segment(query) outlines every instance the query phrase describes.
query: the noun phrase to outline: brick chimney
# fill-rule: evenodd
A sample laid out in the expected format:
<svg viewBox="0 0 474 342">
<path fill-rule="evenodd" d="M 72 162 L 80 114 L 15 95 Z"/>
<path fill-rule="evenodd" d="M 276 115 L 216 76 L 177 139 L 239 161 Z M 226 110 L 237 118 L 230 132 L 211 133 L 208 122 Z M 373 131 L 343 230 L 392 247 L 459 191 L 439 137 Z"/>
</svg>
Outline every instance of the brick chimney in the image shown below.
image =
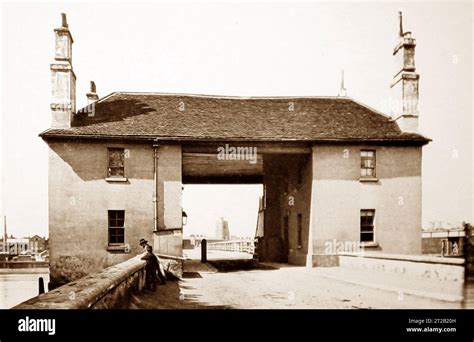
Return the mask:
<svg viewBox="0 0 474 342">
<path fill-rule="evenodd" d="M 94 81 L 90 81 L 90 91 L 87 93 L 86 93 L 88 105 L 98 100 L 99 98 L 96 90 L 96 86 Z"/>
<path fill-rule="evenodd" d="M 415 52 L 416 40 L 412 37 L 411 32 L 403 32 L 402 12 L 400 10 L 399 15 L 399 40 L 393 51 L 393 56 L 395 56 L 396 68 L 391 86 L 391 103 L 392 117 L 398 124 L 401 130 L 405 132 L 418 132 L 418 106 L 419 94 L 418 90 L 419 82 L 419 75 L 415 71 Z"/>
<path fill-rule="evenodd" d="M 62 22 L 61 27 L 54 29 L 55 35 L 55 53 L 54 62 L 50 65 L 51 71 L 52 93 L 51 109 L 52 113 L 52 128 L 69 128 L 71 125 L 72 116 L 75 112 L 76 108 L 76 77 L 73 70 L 72 63 L 72 49 L 73 39 L 69 30 L 66 18 L 66 14 L 62 13 Z"/>
</svg>

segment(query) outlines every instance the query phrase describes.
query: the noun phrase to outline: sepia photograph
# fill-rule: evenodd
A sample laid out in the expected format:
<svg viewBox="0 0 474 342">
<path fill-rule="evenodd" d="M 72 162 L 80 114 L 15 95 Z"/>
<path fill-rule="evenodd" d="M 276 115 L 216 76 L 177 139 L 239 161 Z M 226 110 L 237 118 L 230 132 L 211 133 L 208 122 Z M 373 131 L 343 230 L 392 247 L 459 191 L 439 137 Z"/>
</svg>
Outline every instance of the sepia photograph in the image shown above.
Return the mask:
<svg viewBox="0 0 474 342">
<path fill-rule="evenodd" d="M 82 323 L 95 317 L 117 317 L 116 322 L 126 322 L 126 311 L 156 317 L 175 313 L 174 319 L 197 312 L 236 312 L 259 319 L 258 312 L 325 315 L 363 322 L 362 311 L 377 321 L 377 315 L 396 315 L 385 332 L 411 339 L 435 337 L 455 341 L 462 335 L 473 339 L 474 280 L 473 191 L 473 1 L 368 2 L 264 1 L 51 2 L 2 1 L 0 5 L 1 86 L 0 91 L 0 312 L 6 323 L 0 339 L 64 336 L 67 315 L 83 314 Z"/>
</svg>

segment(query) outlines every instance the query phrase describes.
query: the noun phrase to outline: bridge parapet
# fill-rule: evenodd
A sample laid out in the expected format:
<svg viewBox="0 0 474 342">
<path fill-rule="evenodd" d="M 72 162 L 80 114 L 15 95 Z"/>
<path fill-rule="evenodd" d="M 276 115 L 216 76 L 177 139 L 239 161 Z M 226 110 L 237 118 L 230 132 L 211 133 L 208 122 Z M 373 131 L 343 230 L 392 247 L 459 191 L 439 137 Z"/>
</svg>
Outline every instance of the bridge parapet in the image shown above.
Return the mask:
<svg viewBox="0 0 474 342">
<path fill-rule="evenodd" d="M 30 299 L 14 307 L 13 309 L 98 309 L 127 308 L 130 302 L 132 294 L 140 291 L 144 288 L 145 274 L 145 262 L 138 257 L 135 257 L 124 262 L 107 268 L 100 272 L 88 275 L 82 278 L 64 285 L 53 290 Z"/>
<path fill-rule="evenodd" d="M 230 251 L 237 252 L 241 252 L 245 253 L 254 254 L 255 250 L 255 245 L 253 240 L 227 240 L 229 241 L 207 242 L 207 249 L 212 250 Z"/>
</svg>

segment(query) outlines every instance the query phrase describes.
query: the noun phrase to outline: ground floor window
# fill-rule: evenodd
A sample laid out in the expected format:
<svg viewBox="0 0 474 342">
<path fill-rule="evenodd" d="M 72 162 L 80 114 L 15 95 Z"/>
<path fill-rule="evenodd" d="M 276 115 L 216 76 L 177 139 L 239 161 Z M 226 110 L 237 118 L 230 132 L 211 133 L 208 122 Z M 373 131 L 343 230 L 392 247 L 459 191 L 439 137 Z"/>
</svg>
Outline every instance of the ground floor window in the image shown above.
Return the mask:
<svg viewBox="0 0 474 342">
<path fill-rule="evenodd" d="M 125 219 L 125 210 L 108 210 L 108 227 L 109 243 L 110 245 L 119 244 L 124 244 L 124 233 L 125 227 L 124 223 Z"/>
<path fill-rule="evenodd" d="M 360 240 L 362 242 L 374 242 L 374 224 L 375 210 L 371 209 L 363 209 L 362 211 L 361 209 L 360 220 L 360 235 L 361 233 Z"/>
</svg>

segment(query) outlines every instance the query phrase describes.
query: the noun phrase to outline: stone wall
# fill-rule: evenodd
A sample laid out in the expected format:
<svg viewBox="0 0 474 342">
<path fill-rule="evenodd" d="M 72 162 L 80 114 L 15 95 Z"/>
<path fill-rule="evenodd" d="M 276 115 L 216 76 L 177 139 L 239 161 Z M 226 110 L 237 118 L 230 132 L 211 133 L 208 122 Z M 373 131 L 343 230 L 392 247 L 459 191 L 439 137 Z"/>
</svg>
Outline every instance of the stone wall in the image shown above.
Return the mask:
<svg viewBox="0 0 474 342">
<path fill-rule="evenodd" d="M 338 263 L 329 250 L 335 250 L 338 243 L 351 244 L 357 248 L 360 244 L 360 209 L 375 209 L 375 242 L 368 248 L 384 253 L 421 254 L 421 160 L 422 152 L 420 147 L 363 145 L 314 145 L 311 155 L 268 154 L 263 156 L 265 196 L 264 237 L 259 241 L 258 252 L 261 261 L 289 262 L 290 264 L 303 265 L 307 263 L 308 248 L 313 256 L 313 266 L 330 266 Z M 360 151 L 366 149 L 376 150 L 376 178 L 369 181 L 360 179 L 361 160 Z M 302 222 L 301 241 L 298 242 L 298 215 L 301 215 Z M 285 216 L 288 217 L 288 233 L 285 232 Z"/>
<path fill-rule="evenodd" d="M 53 288 L 124 261 L 142 252 L 138 242 L 141 237 L 153 243 L 154 217 L 153 192 L 154 183 L 153 166 L 153 146 L 144 144 L 130 144 L 114 142 L 97 143 L 93 142 L 83 143 L 58 141 L 49 143 L 49 225 L 50 247 L 50 280 Z M 108 241 L 108 210 L 125 210 L 125 245 L 129 245 L 129 249 L 119 250 L 109 250 Z M 125 182 L 107 182 L 108 154 L 108 147 L 126 148 L 125 163 Z"/>
<path fill-rule="evenodd" d="M 366 255 L 363 257 L 347 254 L 348 255 L 339 255 L 339 266 L 351 269 L 357 269 L 396 274 L 436 281 L 445 281 L 456 282 L 461 285 L 464 280 L 464 262 L 462 258 L 446 258 L 423 256 L 402 255 L 374 253 Z"/>
<path fill-rule="evenodd" d="M 139 256 L 108 268 L 100 272 L 88 275 L 80 279 L 64 285 L 53 290 L 28 300 L 14 307 L 14 309 L 121 309 L 128 308 L 132 294 L 137 293 L 143 289 L 145 278 L 145 262 L 139 259 Z"/>
<path fill-rule="evenodd" d="M 159 231 L 155 231 L 155 210 L 154 205 L 155 186 L 154 171 L 155 165 L 154 148 L 151 144 L 119 142 L 92 142 L 54 141 L 49 143 L 49 222 L 50 244 L 50 285 L 51 289 L 124 261 L 143 251 L 137 242 L 144 237 L 154 248 L 154 252 L 176 256 L 182 256 L 181 159 L 181 147 L 177 145 L 163 145 L 158 148 L 158 225 Z M 108 210 L 125 210 L 125 240 L 123 246 L 108 246 Z M 108 150 L 110 148 L 125 148 L 125 178 L 120 181 L 107 178 L 108 158 Z"/>
</svg>

